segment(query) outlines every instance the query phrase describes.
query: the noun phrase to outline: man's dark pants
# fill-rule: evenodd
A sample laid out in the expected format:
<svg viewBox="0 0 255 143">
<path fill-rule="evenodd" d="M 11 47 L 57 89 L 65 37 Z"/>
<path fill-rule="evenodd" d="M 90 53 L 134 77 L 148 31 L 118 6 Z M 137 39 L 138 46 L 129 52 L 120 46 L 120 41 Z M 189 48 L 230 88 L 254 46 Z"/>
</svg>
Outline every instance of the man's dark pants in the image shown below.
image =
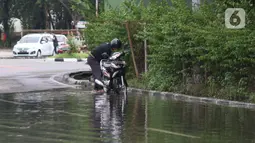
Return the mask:
<svg viewBox="0 0 255 143">
<path fill-rule="evenodd" d="M 102 81 L 101 78 L 102 80 L 102 75 L 100 67 L 100 64 L 94 57 L 90 56 L 87 58 L 87 62 L 90 66 L 92 71 L 92 73 L 94 80 L 97 79 L 101 81 Z M 97 90 L 101 90 L 104 88 L 96 83 L 95 84 L 94 89 Z"/>
</svg>

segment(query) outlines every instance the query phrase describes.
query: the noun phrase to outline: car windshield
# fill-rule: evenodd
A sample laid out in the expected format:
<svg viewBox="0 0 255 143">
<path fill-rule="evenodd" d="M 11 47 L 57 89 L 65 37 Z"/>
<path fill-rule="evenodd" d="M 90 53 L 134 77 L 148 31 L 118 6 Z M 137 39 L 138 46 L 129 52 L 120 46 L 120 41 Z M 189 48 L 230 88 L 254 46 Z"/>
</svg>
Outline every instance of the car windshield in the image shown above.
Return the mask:
<svg viewBox="0 0 255 143">
<path fill-rule="evenodd" d="M 65 42 L 65 38 L 62 36 L 57 36 L 56 35 L 58 42 Z"/>
<path fill-rule="evenodd" d="M 37 43 L 39 41 L 40 37 L 31 37 L 33 36 L 29 37 L 31 36 L 27 37 L 29 36 L 25 37 L 21 38 L 22 39 L 18 42 L 21 43 Z"/>
</svg>

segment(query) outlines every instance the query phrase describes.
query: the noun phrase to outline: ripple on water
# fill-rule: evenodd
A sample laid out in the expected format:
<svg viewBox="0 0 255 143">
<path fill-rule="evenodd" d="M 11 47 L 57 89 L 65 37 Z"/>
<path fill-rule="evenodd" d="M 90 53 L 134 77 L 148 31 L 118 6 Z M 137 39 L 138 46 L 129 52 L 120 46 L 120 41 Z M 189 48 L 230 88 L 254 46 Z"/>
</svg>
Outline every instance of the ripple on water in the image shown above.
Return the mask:
<svg viewBox="0 0 255 143">
<path fill-rule="evenodd" d="M 227 107 L 194 103 L 187 103 L 179 101 L 175 101 L 170 98 L 163 98 L 156 96 L 137 95 L 130 93 L 126 104 L 123 107 L 122 96 L 92 95 L 89 92 L 80 90 L 58 90 L 54 91 L 36 92 L 0 95 L 0 142 L 23 143 L 34 142 L 38 143 L 77 142 L 102 142 L 117 143 L 121 142 L 130 143 L 141 142 L 150 143 L 158 142 L 162 143 L 166 142 L 183 143 L 218 143 L 233 142 L 240 143 L 251 142 L 255 140 L 254 134 L 255 134 L 254 124 L 255 115 L 253 110 Z"/>
</svg>

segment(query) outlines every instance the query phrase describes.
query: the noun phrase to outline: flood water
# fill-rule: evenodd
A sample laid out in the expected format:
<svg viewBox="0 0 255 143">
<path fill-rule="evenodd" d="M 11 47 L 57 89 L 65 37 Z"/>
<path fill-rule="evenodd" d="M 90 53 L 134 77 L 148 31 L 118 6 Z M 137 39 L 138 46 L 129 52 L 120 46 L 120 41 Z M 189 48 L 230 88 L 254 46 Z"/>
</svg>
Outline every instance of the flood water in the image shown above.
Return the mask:
<svg viewBox="0 0 255 143">
<path fill-rule="evenodd" d="M 122 98 L 114 96 L 100 95 L 92 95 L 86 91 L 68 90 L 54 91 L 0 95 L 0 143 L 56 143 L 60 142 L 73 143 L 88 143 L 92 142 L 117 143 L 208 143 L 250 143 L 255 142 L 255 112 L 250 109 L 234 108 L 211 105 L 206 105 L 195 103 L 188 103 L 166 99 L 163 99 L 159 96 L 146 96 L 129 94 L 126 105 L 122 107 Z"/>
</svg>

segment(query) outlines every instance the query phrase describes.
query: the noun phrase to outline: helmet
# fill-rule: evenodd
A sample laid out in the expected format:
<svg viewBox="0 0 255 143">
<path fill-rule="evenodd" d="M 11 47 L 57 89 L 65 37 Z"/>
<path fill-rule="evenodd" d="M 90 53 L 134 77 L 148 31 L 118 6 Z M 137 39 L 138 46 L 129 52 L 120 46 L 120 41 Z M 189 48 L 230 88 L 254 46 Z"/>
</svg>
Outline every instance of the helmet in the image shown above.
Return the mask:
<svg viewBox="0 0 255 143">
<path fill-rule="evenodd" d="M 120 49 L 122 45 L 122 43 L 119 39 L 115 38 L 110 42 L 112 43 L 110 43 L 112 48 Z"/>
</svg>

